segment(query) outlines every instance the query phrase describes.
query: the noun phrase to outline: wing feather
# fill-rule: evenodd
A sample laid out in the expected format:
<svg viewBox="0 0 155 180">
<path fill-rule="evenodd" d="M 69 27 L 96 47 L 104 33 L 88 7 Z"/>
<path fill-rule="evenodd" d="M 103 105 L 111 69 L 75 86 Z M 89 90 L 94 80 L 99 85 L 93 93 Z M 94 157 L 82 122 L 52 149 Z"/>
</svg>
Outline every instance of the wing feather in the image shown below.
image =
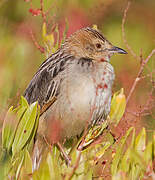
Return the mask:
<svg viewBox="0 0 155 180">
<path fill-rule="evenodd" d="M 72 59 L 72 56 L 66 55 L 58 50 L 57 53 L 54 54 L 45 61 L 44 61 L 26 89 L 24 95 L 24 96 L 27 100 L 29 104 L 34 103 L 32 102 L 38 101 L 39 104 L 41 108 L 41 111 L 42 113 L 53 104 L 56 100 L 60 92 L 60 83 L 63 77 L 61 75 L 62 73 L 65 69 L 66 64 Z"/>
</svg>

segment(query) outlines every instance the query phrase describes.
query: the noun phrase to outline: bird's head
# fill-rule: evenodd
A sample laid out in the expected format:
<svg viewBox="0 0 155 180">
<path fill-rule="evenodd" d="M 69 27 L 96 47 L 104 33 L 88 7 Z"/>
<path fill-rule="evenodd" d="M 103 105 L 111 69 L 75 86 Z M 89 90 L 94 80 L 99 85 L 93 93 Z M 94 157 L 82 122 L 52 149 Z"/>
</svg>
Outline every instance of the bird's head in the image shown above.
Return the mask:
<svg viewBox="0 0 155 180">
<path fill-rule="evenodd" d="M 66 51 L 70 54 L 78 58 L 83 58 L 81 57 L 93 59 L 95 61 L 109 61 L 110 57 L 115 53 L 126 54 L 128 53 L 126 51 L 122 49 L 112 45 L 99 31 L 92 28 L 87 27 L 79 30 L 72 34 L 65 42 L 63 46 Z"/>
</svg>

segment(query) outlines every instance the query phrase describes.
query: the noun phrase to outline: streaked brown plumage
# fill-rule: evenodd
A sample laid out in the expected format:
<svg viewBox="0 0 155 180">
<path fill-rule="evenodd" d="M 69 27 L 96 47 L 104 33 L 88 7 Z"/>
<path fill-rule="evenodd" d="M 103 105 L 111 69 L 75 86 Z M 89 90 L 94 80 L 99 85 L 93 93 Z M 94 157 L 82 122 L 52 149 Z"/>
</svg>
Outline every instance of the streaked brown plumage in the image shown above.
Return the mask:
<svg viewBox="0 0 155 180">
<path fill-rule="evenodd" d="M 58 137 L 58 141 L 81 134 L 85 127 L 87 122 L 90 126 L 105 120 L 110 111 L 111 97 L 111 92 L 113 81 L 115 76 L 113 68 L 109 61 L 111 56 L 115 53 L 127 54 L 125 50 L 114 46 L 98 31 L 88 27 L 79 30 L 69 37 L 58 51 L 43 62 L 39 69 L 31 81 L 24 94 L 25 97 L 30 104 L 37 100 L 41 108 L 41 115 L 39 124 L 38 133 L 46 136 L 49 142 L 53 140 L 51 136 L 52 132 L 55 131 L 53 124 L 55 121 L 59 123 L 60 129 Z"/>
</svg>

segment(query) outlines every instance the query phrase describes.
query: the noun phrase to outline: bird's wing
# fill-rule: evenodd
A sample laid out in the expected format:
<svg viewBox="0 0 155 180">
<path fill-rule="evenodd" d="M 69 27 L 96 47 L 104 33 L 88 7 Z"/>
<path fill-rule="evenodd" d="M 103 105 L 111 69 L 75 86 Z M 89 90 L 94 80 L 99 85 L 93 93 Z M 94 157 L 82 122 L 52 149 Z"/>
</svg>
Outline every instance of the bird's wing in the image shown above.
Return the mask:
<svg viewBox="0 0 155 180">
<path fill-rule="evenodd" d="M 61 76 L 62 73 L 65 69 L 66 64 L 67 66 L 68 61 L 72 59 L 72 56 L 67 55 L 66 56 L 64 52 L 58 51 L 50 57 L 45 61 L 44 61 L 26 89 L 24 95 L 24 96 L 27 100 L 29 104 L 34 103 L 32 102 L 38 101 L 39 104 L 41 108 L 41 114 L 49 108 L 56 100 L 60 92 L 60 85 L 63 78 L 63 76 Z"/>
</svg>

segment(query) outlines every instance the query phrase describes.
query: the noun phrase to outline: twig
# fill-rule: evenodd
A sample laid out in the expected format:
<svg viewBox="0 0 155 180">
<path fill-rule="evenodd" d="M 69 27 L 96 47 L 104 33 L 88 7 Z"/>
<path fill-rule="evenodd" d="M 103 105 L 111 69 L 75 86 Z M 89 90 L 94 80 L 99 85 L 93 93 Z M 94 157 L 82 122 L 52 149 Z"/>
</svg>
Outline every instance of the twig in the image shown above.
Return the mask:
<svg viewBox="0 0 155 180">
<path fill-rule="evenodd" d="M 123 17 L 122 22 L 122 35 L 124 43 L 126 46 L 128 50 L 129 50 L 133 57 L 140 60 L 140 56 L 139 58 L 130 46 L 127 41 L 125 37 L 125 25 L 127 13 L 131 4 L 131 1 L 128 1 L 127 7 L 125 8 Z"/>
<path fill-rule="evenodd" d="M 138 82 L 141 78 L 141 75 L 145 66 L 149 60 L 153 55 L 154 53 L 155 55 L 155 49 L 152 50 L 152 51 L 144 61 L 143 59 L 142 65 L 141 63 L 140 69 L 134 82 L 128 95 L 126 103 L 128 103 L 129 100 Z"/>
<path fill-rule="evenodd" d="M 142 53 L 142 52 L 141 50 L 140 56 L 137 56 L 130 46 L 129 45 L 125 37 L 125 27 L 124 29 L 126 19 L 127 13 L 131 4 L 131 1 L 128 1 L 127 7 L 125 8 L 123 17 L 122 22 L 122 32 L 123 40 L 127 48 L 130 52 L 134 58 L 138 59 L 141 63 L 140 69 L 134 82 L 128 95 L 126 103 L 128 103 L 129 100 L 133 92 L 134 91 L 137 84 L 141 78 L 141 75 L 145 66 L 149 60 L 155 52 L 155 49 L 152 50 L 152 51 L 145 60 L 143 60 Z"/>
<path fill-rule="evenodd" d="M 46 13 L 44 11 L 44 5 L 43 0 L 40 0 L 41 9 L 40 7 L 42 18 L 43 18 L 43 22 L 46 23 Z"/>
<path fill-rule="evenodd" d="M 65 160 L 67 164 L 67 165 L 71 165 L 71 160 L 67 153 L 65 152 L 62 146 L 58 141 L 57 143 L 56 143 L 59 149 L 63 156 L 63 157 Z"/>
<path fill-rule="evenodd" d="M 70 174 L 68 178 L 68 180 L 71 180 L 74 174 L 74 173 L 76 170 L 78 168 L 81 156 L 81 152 L 80 150 L 76 161 L 71 173 Z"/>
<path fill-rule="evenodd" d="M 33 42 L 34 44 L 41 53 L 45 53 L 45 49 L 41 46 L 40 46 L 36 40 L 34 35 L 32 31 L 33 30 L 30 30 L 30 34 Z"/>
</svg>

